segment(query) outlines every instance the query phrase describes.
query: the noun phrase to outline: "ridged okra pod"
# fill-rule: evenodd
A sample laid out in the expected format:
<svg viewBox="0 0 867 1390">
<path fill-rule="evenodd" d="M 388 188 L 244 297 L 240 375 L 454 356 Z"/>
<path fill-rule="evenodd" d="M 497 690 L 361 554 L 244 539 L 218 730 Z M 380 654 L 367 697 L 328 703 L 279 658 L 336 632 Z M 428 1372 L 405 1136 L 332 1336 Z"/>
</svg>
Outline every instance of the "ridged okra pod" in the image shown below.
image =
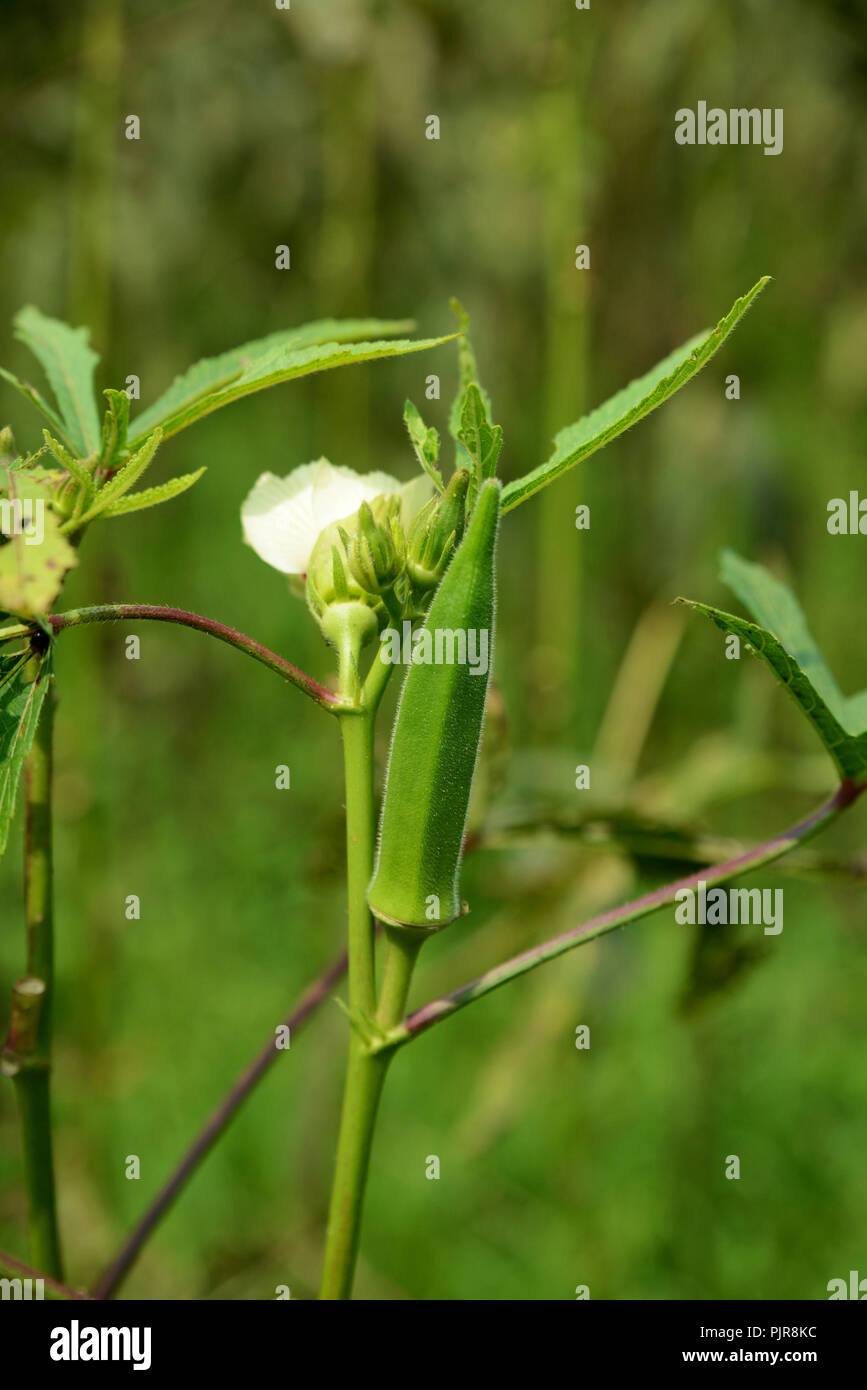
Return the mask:
<svg viewBox="0 0 867 1390">
<path fill-rule="evenodd" d="M 472 783 L 482 737 L 487 691 L 492 667 L 496 601 L 496 551 L 501 495 L 500 483 L 490 479 L 482 485 L 466 532 L 435 594 L 422 628 L 413 635 L 410 661 L 397 710 L 380 821 L 377 857 L 367 899 L 374 915 L 387 924 L 435 930 L 462 915 L 459 876 Z"/>
</svg>

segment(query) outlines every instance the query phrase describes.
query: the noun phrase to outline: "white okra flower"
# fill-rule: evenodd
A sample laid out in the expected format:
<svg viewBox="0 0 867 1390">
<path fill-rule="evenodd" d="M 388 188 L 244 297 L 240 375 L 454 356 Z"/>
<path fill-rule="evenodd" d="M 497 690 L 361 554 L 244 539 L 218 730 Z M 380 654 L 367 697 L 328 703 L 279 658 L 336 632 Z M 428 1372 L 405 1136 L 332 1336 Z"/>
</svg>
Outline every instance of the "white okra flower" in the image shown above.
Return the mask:
<svg viewBox="0 0 867 1390">
<path fill-rule="evenodd" d="M 290 576 L 305 577 L 313 549 L 320 534 L 330 525 L 354 516 L 363 502 L 372 502 L 376 497 L 401 495 L 401 521 L 407 529 L 432 490 L 427 478 L 421 475 L 405 486 L 389 474 L 378 471 L 360 475 L 350 468 L 334 466 L 324 457 L 317 461 L 299 466 L 283 479 L 266 472 L 259 477 L 242 505 L 241 514 L 245 540 L 267 564 Z"/>
</svg>

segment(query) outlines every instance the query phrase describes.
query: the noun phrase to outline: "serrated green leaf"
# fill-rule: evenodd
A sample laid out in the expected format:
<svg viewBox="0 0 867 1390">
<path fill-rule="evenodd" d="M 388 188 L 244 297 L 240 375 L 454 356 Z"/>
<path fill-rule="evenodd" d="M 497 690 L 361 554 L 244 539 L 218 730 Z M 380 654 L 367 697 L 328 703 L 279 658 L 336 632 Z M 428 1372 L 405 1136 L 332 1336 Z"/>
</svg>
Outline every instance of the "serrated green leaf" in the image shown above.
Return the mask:
<svg viewBox="0 0 867 1390">
<path fill-rule="evenodd" d="M 765 276 L 745 295 L 736 301 L 729 313 L 712 329 L 698 335 L 657 364 L 652 370 L 626 387 L 588 415 L 559 432 L 555 438 L 555 451 L 547 461 L 523 477 L 508 484 L 503 491 L 503 512 L 509 511 L 555 480 L 565 472 L 630 428 L 667 400 L 701 370 L 723 343 L 764 288 L 771 277 Z"/>
<path fill-rule="evenodd" d="M 867 690 L 850 697 L 844 695 L 811 633 L 800 605 L 791 590 L 762 566 L 748 562 L 731 549 L 723 550 L 721 561 L 721 577 L 761 625 L 773 632 L 791 654 L 845 731 L 856 737 L 867 729 Z"/>
<path fill-rule="evenodd" d="M 496 470 L 503 439 L 502 427 L 491 425 L 480 388 L 476 382 L 470 382 L 466 389 L 458 437 L 470 457 L 475 486 L 472 490 L 474 495 L 483 481 L 496 476 Z M 472 510 L 474 496 L 468 497 L 468 510 Z"/>
<path fill-rule="evenodd" d="M 99 489 L 87 509 L 79 516 L 74 515 L 64 526 L 65 531 L 75 530 L 104 513 L 130 490 L 150 465 L 162 438 L 161 430 L 157 427 L 117 473 Z"/>
<path fill-rule="evenodd" d="M 723 577 L 761 623 L 753 623 L 716 608 L 685 599 L 676 600 L 707 616 L 721 630 L 735 635 L 768 666 L 812 724 L 843 777 L 861 781 L 867 773 L 867 720 L 860 721 L 859 712 L 862 696 L 849 700 L 844 697 L 813 639 L 794 594 L 760 566 L 750 564 L 731 552 L 724 552 Z"/>
<path fill-rule="evenodd" d="M 158 427 L 152 433 L 113 477 L 100 490 L 97 502 L 100 510 L 120 499 L 139 480 L 150 465 L 162 440 L 162 430 Z"/>
<path fill-rule="evenodd" d="M 178 377 L 157 401 L 135 419 L 130 429 L 130 441 L 136 442 L 158 425 L 163 424 L 165 437 L 177 431 L 169 428 L 169 422 L 179 418 L 186 422 L 185 413 L 205 398 L 225 389 L 254 364 L 283 349 L 299 350 L 316 344 L 353 342 L 375 336 L 381 338 L 413 328 L 412 321 L 397 321 L 370 319 L 341 320 L 325 319 L 291 329 L 278 331 L 214 357 L 202 359 Z"/>
<path fill-rule="evenodd" d="M 72 442 L 67 433 L 64 423 L 56 412 L 42 396 L 37 389 L 28 383 L 21 380 L 5 368 L 0 367 L 0 377 L 8 382 L 48 420 L 56 434 L 60 436 L 68 447 L 73 448 Z"/>
<path fill-rule="evenodd" d="M 809 630 L 805 616 L 795 596 L 789 588 L 761 565 L 749 562 L 730 549 L 722 551 L 720 576 L 758 623 L 774 635 L 785 648 L 835 717 L 849 733 L 858 733 L 865 728 L 847 728 L 847 702 Z"/>
<path fill-rule="evenodd" d="M 55 396 L 65 432 L 75 453 L 86 455 L 96 450 L 100 439 L 100 425 L 93 385 L 94 370 L 100 358 L 89 345 L 89 331 L 85 328 L 73 328 L 59 320 L 44 315 L 34 306 L 25 306 L 14 318 L 15 336 L 27 345 L 42 364 Z"/>
<path fill-rule="evenodd" d="M 42 657 L 20 663 L 20 657 L 0 651 L 0 856 L 5 851 L 11 822 L 14 814 L 18 783 L 24 763 L 31 746 L 44 699 L 49 687 L 52 671 L 52 656 L 50 646 Z"/>
<path fill-rule="evenodd" d="M 151 507 L 170 500 L 190 488 L 202 475 L 207 470 L 203 467 L 192 473 L 177 477 L 163 484 L 140 492 L 128 494 L 108 507 L 103 514 L 108 517 L 115 517 Z"/>
<path fill-rule="evenodd" d="M 448 337 L 421 340 L 398 340 L 394 342 L 364 342 L 347 346 L 334 342 L 316 345 L 301 350 L 282 348 L 266 357 L 252 361 L 244 372 L 227 386 L 196 401 L 167 418 L 164 425 L 164 437 L 168 438 L 204 416 L 225 405 L 273 385 L 350 363 L 368 361 L 420 351 L 449 341 Z"/>
<path fill-rule="evenodd" d="M 48 430 L 44 428 L 43 436 L 52 455 L 73 478 L 89 493 L 93 486 L 93 478 L 88 468 L 58 441 L 52 436 Z"/>
<path fill-rule="evenodd" d="M 407 400 L 404 407 L 404 420 L 414 450 L 421 466 L 431 479 L 438 491 L 443 492 L 445 487 L 441 472 L 436 466 L 439 455 L 439 434 L 435 428 L 426 426 L 418 410 L 411 401 Z"/>
</svg>

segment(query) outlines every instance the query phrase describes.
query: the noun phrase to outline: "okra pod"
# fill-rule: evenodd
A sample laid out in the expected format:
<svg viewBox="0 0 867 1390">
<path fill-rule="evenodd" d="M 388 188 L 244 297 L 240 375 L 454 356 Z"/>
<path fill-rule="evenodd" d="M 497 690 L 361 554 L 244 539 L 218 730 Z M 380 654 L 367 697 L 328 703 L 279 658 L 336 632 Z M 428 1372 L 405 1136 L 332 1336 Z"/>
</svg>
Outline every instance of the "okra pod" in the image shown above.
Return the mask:
<svg viewBox="0 0 867 1390">
<path fill-rule="evenodd" d="M 462 915 L 459 876 L 471 789 L 482 736 L 487 691 L 492 667 L 496 600 L 496 548 L 502 488 L 495 479 L 484 482 L 466 532 L 433 598 L 424 625 L 412 637 L 411 658 L 397 710 L 380 821 L 377 857 L 367 899 L 374 915 L 387 924 L 435 930 Z"/>
</svg>

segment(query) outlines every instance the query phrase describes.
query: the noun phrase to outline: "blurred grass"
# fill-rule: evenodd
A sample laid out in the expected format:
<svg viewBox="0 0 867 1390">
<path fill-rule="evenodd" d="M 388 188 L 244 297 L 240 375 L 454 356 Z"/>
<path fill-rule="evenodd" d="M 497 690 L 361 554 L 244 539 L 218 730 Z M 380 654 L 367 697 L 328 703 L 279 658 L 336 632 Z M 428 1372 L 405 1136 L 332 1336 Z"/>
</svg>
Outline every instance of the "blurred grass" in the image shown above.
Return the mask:
<svg viewBox="0 0 867 1390">
<path fill-rule="evenodd" d="M 717 317 L 765 271 L 776 281 L 713 365 L 668 407 L 586 466 L 541 516 L 523 507 L 504 529 L 499 673 L 511 720 L 513 802 L 543 794 L 574 807 L 574 765 L 589 760 L 620 663 L 641 614 L 680 593 L 725 604 L 715 565 L 722 543 L 779 566 L 794 579 L 817 637 L 848 690 L 864 685 L 863 562 L 858 539 L 827 536 L 826 503 L 857 485 L 865 421 L 864 64 L 854 3 L 791 4 L 786 21 L 754 0 L 719 8 L 690 0 L 633 1 L 608 12 L 434 0 L 415 5 L 326 0 L 285 13 L 240 5 L 92 0 L 79 11 L 50 0 L 40 17 L 16 2 L 4 11 L 0 324 L 24 301 L 95 325 L 109 385 L 139 374 L 145 404 L 194 358 L 319 314 L 416 315 L 424 333 L 447 329 L 449 294 L 468 305 L 481 368 L 506 434 L 505 468 L 512 477 L 547 455 L 547 436 Z M 785 878 L 786 927 L 759 963 L 689 1016 L 678 1008 L 694 945 L 663 913 L 493 996 L 397 1058 L 386 1094 L 367 1211 L 360 1297 L 568 1299 L 585 1282 L 594 1298 L 824 1297 L 827 1280 L 859 1265 L 865 1237 L 864 921 L 860 886 Z M 61 1201 L 72 1280 L 93 1278 L 239 1070 L 342 938 L 342 811 L 336 727 L 271 675 L 196 634 L 141 625 L 142 660 L 128 663 L 119 627 L 69 633 L 59 642 L 58 845 L 60 990 L 56 1098 Z M 239 626 L 318 675 L 328 670 L 325 648 L 280 579 L 239 543 L 238 505 L 257 474 L 317 457 L 411 475 L 400 410 L 408 394 L 443 431 L 456 368 L 448 350 L 285 386 L 218 414 L 165 446 L 153 479 L 209 465 L 195 492 L 164 509 L 95 529 L 68 587 L 68 605 L 112 599 L 179 604 Z M 330 1004 L 277 1064 L 158 1234 L 126 1288 L 130 1296 L 266 1298 L 283 1282 L 300 1298 L 315 1290 L 339 1098 L 344 1022 Z M 617 795 L 723 833 L 759 836 L 792 821 L 831 783 L 803 772 L 815 744 L 764 672 L 724 663 L 713 632 L 687 622 L 632 783 Z M 428 946 L 418 1002 L 644 883 L 627 860 L 549 844 L 477 857 L 466 868 L 472 917 Z M 673 111 L 698 101 L 785 107 L 785 153 L 675 146 Z M 25 1255 L 17 1138 L 9 1088 L 0 1089 L 0 1244 Z M 1 865 L 0 996 L 21 968 L 19 843 Z M 539 612 L 560 573 L 571 576 L 550 665 L 538 663 Z M 0 413 L 31 444 L 36 423 L 7 391 Z M 745 750 L 765 754 L 770 771 L 755 788 L 738 772 Z M 862 846 L 860 808 L 822 847 Z M 570 269 L 578 242 L 591 245 L 592 269 L 579 288 Z M 4 338 L 3 363 L 30 373 L 23 348 Z M 591 531 L 574 532 L 574 500 L 591 503 Z M 291 244 L 292 272 L 274 270 L 274 246 Z M 428 373 L 442 375 L 442 401 L 423 400 Z M 127 113 L 141 116 L 141 141 L 121 138 Z M 274 790 L 276 764 L 291 765 L 292 791 Z M 741 1155 L 741 1181 L 722 1177 L 728 1153 Z M 574 1050 L 577 1024 L 591 1025 L 591 1051 Z M 441 141 L 423 139 L 429 112 L 441 116 Z M 127 894 L 141 896 L 141 921 L 124 920 Z M 741 376 L 740 402 L 722 395 L 729 372 Z M 441 1158 L 440 1182 L 424 1178 L 427 1155 Z M 141 1181 L 123 1176 L 131 1153 L 141 1156 Z"/>
</svg>

